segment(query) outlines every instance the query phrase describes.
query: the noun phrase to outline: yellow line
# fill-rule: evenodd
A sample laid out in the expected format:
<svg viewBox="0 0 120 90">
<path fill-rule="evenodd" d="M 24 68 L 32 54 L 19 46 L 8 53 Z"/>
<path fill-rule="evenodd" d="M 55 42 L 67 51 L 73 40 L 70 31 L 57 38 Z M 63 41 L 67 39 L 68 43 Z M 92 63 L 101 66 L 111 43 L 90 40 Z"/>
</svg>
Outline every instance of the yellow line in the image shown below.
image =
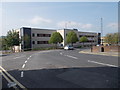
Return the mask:
<svg viewBox="0 0 120 90">
<path fill-rule="evenodd" d="M 4 73 L 0 70 L 1 73 L 8 82 L 12 82 Z"/>
<path fill-rule="evenodd" d="M 8 83 L 12 82 L 1 70 L 0 71 L 3 76 L 7 81 Z M 19 90 L 16 86 L 12 87 L 16 90 Z"/>
<path fill-rule="evenodd" d="M 3 68 L 0 66 L 0 67 L 2 70 L 3 71 L 15 82 L 19 87 L 20 85 L 20 89 L 21 88 L 27 89 L 21 84 L 12 76 Z"/>
</svg>

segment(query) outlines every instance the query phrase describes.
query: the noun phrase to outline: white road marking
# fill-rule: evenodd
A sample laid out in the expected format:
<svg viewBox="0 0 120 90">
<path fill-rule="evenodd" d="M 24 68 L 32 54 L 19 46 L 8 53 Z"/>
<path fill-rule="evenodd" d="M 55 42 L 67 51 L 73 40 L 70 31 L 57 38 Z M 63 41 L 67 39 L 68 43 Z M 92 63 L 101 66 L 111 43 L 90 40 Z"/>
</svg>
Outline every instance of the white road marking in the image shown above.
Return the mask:
<svg viewBox="0 0 120 90">
<path fill-rule="evenodd" d="M 22 68 L 26 67 L 25 66 L 25 64 L 23 64 Z"/>
<path fill-rule="evenodd" d="M 30 55 L 30 57 L 31 57 L 31 56 Z"/>
<path fill-rule="evenodd" d="M 27 60 L 24 62 L 27 63 Z"/>
<path fill-rule="evenodd" d="M 63 54 L 61 53 L 60 53 L 61 55 Z"/>
<path fill-rule="evenodd" d="M 21 56 L 13 58 L 14 59 L 25 57 L 26 56 Z"/>
<path fill-rule="evenodd" d="M 108 64 L 107 64 L 99 62 L 88 60 L 88 62 L 94 63 L 106 66 L 117 67 L 119 66 Z"/>
<path fill-rule="evenodd" d="M 68 55 L 64 55 L 71 58 L 77 59 L 79 58 L 72 56 Z"/>
<path fill-rule="evenodd" d="M 31 58 L 27 58 L 27 60 L 29 59 Z"/>
<path fill-rule="evenodd" d="M 53 51 L 41 51 L 39 52 L 37 53 L 42 53 L 51 52 Z"/>
<path fill-rule="evenodd" d="M 21 75 L 22 78 L 24 76 L 24 72 L 22 70 Z"/>
</svg>

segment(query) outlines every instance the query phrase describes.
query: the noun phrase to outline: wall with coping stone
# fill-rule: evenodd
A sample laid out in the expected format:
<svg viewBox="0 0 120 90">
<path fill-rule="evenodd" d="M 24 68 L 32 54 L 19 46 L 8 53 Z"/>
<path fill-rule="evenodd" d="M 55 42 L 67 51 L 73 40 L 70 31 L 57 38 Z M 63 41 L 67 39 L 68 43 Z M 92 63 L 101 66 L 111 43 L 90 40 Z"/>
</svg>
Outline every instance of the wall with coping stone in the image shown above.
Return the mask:
<svg viewBox="0 0 120 90">
<path fill-rule="evenodd" d="M 101 48 L 104 48 L 104 52 L 120 52 L 120 46 L 93 46 L 92 48 L 92 52 L 101 52 Z"/>
</svg>

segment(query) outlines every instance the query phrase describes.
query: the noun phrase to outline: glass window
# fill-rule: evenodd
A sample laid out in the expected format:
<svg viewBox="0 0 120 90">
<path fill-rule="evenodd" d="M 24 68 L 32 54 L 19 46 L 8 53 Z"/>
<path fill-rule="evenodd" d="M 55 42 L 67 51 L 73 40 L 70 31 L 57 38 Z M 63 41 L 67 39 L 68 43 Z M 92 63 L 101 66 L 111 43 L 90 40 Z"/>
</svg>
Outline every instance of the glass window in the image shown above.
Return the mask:
<svg viewBox="0 0 120 90">
<path fill-rule="evenodd" d="M 32 44 L 35 44 L 35 41 L 32 41 Z"/>
<path fill-rule="evenodd" d="M 32 37 L 35 37 L 35 34 L 33 32 Z"/>
</svg>

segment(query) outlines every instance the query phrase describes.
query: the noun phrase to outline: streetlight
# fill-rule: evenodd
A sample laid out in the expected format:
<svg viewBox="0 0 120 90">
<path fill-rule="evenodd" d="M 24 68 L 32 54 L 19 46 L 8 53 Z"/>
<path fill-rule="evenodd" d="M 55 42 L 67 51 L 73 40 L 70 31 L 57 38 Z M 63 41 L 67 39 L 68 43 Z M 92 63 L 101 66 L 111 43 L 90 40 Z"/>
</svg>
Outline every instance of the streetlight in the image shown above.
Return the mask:
<svg viewBox="0 0 120 90">
<path fill-rule="evenodd" d="M 103 39 L 102 41 L 103 33 L 103 18 L 101 18 L 101 43 L 103 46 Z"/>
</svg>

